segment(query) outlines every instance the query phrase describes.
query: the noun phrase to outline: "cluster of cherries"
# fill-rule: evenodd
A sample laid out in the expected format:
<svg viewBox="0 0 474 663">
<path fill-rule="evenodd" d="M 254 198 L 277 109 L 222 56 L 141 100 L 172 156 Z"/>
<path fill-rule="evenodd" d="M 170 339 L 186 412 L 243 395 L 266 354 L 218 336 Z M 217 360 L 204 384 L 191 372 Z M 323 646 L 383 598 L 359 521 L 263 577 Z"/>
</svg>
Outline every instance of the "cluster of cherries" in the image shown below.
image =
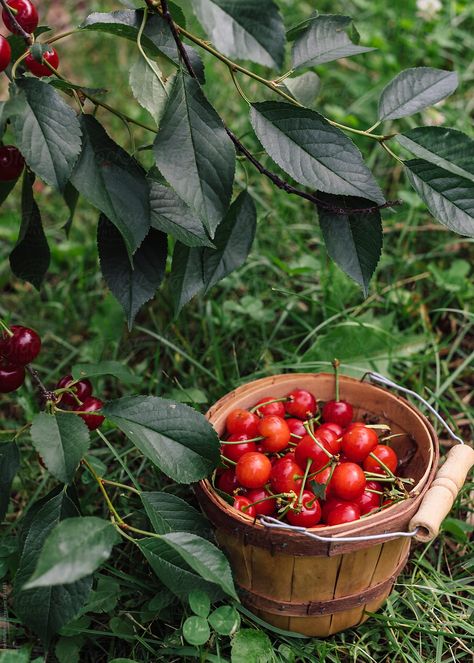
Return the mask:
<svg viewBox="0 0 474 663">
<path fill-rule="evenodd" d="M 42 343 L 39 335 L 33 329 L 18 325 L 7 326 L 1 322 L 3 329 L 0 333 L 0 393 L 9 393 L 17 390 L 23 385 L 25 378 L 27 365 L 34 361 L 40 352 Z M 101 410 L 104 403 L 99 399 L 92 396 L 93 387 L 89 379 L 74 380 L 71 375 L 65 375 L 57 384 L 54 391 L 48 394 L 55 406 L 60 409 L 75 410 L 84 421 L 90 430 L 94 430 L 102 424 L 104 416 L 94 413 Z"/>
<path fill-rule="evenodd" d="M 305 389 L 295 389 L 283 398 L 263 397 L 249 410 L 239 408 L 230 412 L 226 420 L 226 439 L 221 440 L 221 456 L 224 467 L 216 471 L 216 489 L 233 496 L 233 507 L 253 518 L 261 515 L 276 516 L 292 525 L 308 527 L 337 525 L 357 520 L 367 514 L 386 507 L 407 494 L 403 484 L 411 480 L 396 478 L 398 459 L 394 450 L 380 439 L 377 430 L 388 431 L 388 426 L 367 424 L 361 421 L 353 422 L 353 408 L 351 404 L 338 398 L 338 385 L 336 376 L 336 399 L 325 403 L 320 412 L 315 397 Z"/>
<path fill-rule="evenodd" d="M 2 12 L 2 17 L 5 27 L 13 34 L 22 34 L 12 20 L 11 14 L 13 15 L 17 23 L 26 33 L 31 34 L 36 30 L 39 20 L 37 9 L 30 0 L 7 0 L 11 15 L 5 8 Z M 24 159 L 18 149 L 12 145 L 0 146 L 0 181 L 9 181 L 17 179 L 20 175 L 24 167 Z M 29 49 L 23 61 L 26 68 L 36 77 L 50 76 L 52 71 L 45 62 L 55 69 L 59 67 L 59 58 L 55 49 L 51 47 L 42 54 L 42 62 L 37 60 Z M 0 35 L 0 72 L 4 71 L 11 62 L 11 49 L 10 44 L 4 36 Z"/>
</svg>

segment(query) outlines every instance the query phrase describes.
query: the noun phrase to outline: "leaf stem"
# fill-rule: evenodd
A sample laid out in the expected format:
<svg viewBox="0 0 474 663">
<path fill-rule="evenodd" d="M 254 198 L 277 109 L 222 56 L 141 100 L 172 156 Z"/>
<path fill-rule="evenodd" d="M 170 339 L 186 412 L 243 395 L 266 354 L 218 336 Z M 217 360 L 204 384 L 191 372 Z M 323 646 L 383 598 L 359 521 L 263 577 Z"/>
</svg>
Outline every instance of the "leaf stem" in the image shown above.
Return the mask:
<svg viewBox="0 0 474 663">
<path fill-rule="evenodd" d="M 108 508 L 110 512 L 121 526 L 124 524 L 124 521 L 118 513 L 109 497 L 104 485 L 102 479 L 96 472 L 92 466 L 87 460 L 83 457 L 82 462 L 87 468 L 97 483 L 103 495 L 106 502 Z"/>
<path fill-rule="evenodd" d="M 141 495 L 141 491 L 131 486 L 118 482 L 115 481 L 102 478 L 101 481 L 104 485 L 105 484 L 117 487 L 134 493 L 134 494 Z"/>
</svg>

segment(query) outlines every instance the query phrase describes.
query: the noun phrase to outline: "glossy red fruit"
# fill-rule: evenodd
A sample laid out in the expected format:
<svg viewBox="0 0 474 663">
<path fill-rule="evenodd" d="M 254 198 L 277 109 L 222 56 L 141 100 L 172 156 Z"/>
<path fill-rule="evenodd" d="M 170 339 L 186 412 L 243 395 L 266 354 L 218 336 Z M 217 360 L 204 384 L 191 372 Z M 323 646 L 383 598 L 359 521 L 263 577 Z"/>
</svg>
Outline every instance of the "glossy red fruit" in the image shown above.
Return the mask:
<svg viewBox="0 0 474 663">
<path fill-rule="evenodd" d="M 11 59 L 11 48 L 9 43 L 6 38 L 0 35 L 0 72 L 5 70 L 9 64 Z"/>
<path fill-rule="evenodd" d="M 331 480 L 331 485 L 334 496 L 343 500 L 350 501 L 354 500 L 361 496 L 366 487 L 366 477 L 361 467 L 355 463 L 349 462 L 336 465 Z"/>
<path fill-rule="evenodd" d="M 284 419 L 275 415 L 264 416 L 260 421 L 259 426 L 259 434 L 265 438 L 260 442 L 264 450 L 271 453 L 282 451 L 287 447 L 291 437 L 290 429 Z"/>
<path fill-rule="evenodd" d="M 341 437 L 344 431 L 343 427 L 338 424 L 331 422 L 321 424 L 318 428 L 318 430 L 323 430 L 327 429 L 330 430 L 335 433 L 338 438 Z"/>
<path fill-rule="evenodd" d="M 302 438 L 307 434 L 307 432 L 301 420 L 296 418 L 287 418 L 286 422 L 290 430 L 290 434 L 296 435 Z M 293 441 L 296 441 L 296 438 L 293 437 Z"/>
<path fill-rule="evenodd" d="M 9 393 L 15 391 L 23 384 L 25 377 L 25 370 L 23 366 L 17 366 L 6 362 L 0 363 L 0 393 Z"/>
<path fill-rule="evenodd" d="M 331 459 L 332 452 L 330 451 L 329 444 L 323 440 L 316 442 L 310 435 L 306 435 L 298 444 L 295 450 L 295 457 L 296 461 L 300 466 L 305 468 L 307 463 L 308 458 L 312 459 L 311 472 L 316 472 L 327 464 Z M 323 450 L 326 449 L 327 453 Z"/>
<path fill-rule="evenodd" d="M 320 440 L 328 444 L 328 448 L 332 454 L 338 454 L 340 450 L 341 446 L 341 442 L 338 435 L 332 430 L 323 425 L 315 429 L 315 436 Z"/>
<path fill-rule="evenodd" d="M 257 415 L 242 408 L 237 408 L 229 413 L 226 420 L 226 429 L 229 434 L 245 434 L 250 439 L 258 436 L 258 427 L 260 420 Z"/>
<path fill-rule="evenodd" d="M 378 444 L 371 453 L 382 461 L 392 473 L 395 473 L 398 465 L 398 458 L 394 450 L 390 447 L 386 445 Z M 387 473 L 383 467 L 372 456 L 368 456 L 363 463 L 364 470 L 378 474 L 386 475 Z"/>
<path fill-rule="evenodd" d="M 322 417 L 325 422 L 330 422 L 338 424 L 344 428 L 352 421 L 353 415 L 353 407 L 347 402 L 342 400 L 338 401 L 332 400 L 334 401 L 329 401 L 323 406 L 322 413 Z"/>
<path fill-rule="evenodd" d="M 49 76 L 54 75 L 50 68 L 44 63 L 47 62 L 55 69 L 57 69 L 59 64 L 59 57 L 55 49 L 51 47 L 51 51 L 44 52 L 42 56 L 43 62 L 38 62 L 30 52 L 26 58 L 25 57 L 24 63 L 27 69 L 33 74 L 38 77 Z"/>
<path fill-rule="evenodd" d="M 10 363 L 20 366 L 24 366 L 34 360 L 41 350 L 41 340 L 38 334 L 33 330 L 29 328 L 17 325 L 12 325 L 9 330 L 14 334 L 11 336 L 4 335 L 3 353 Z"/>
<path fill-rule="evenodd" d="M 291 525 L 309 528 L 319 523 L 321 519 L 321 507 L 314 494 L 310 491 L 304 489 L 302 499 L 302 503 L 299 510 L 289 510 L 286 515 L 286 519 Z"/>
<path fill-rule="evenodd" d="M 236 476 L 239 484 L 246 488 L 261 488 L 268 482 L 272 468 L 271 462 L 264 454 L 257 452 L 248 452 L 239 458 L 236 467 Z"/>
<path fill-rule="evenodd" d="M 232 495 L 239 486 L 235 473 L 234 469 L 226 469 L 218 476 L 217 481 L 217 488 L 223 492 Z"/>
<path fill-rule="evenodd" d="M 350 428 L 342 437 L 341 448 L 346 457 L 350 460 L 357 463 L 362 463 L 365 459 L 375 448 L 378 444 L 378 437 L 375 430 L 364 426 L 358 426 Z"/>
<path fill-rule="evenodd" d="M 331 482 L 329 481 L 332 473 L 332 467 L 328 467 L 315 474 L 311 479 L 311 481 L 314 481 L 322 486 L 325 486 L 325 492 L 324 499 L 328 499 L 332 494 Z"/>
<path fill-rule="evenodd" d="M 365 490 L 360 497 L 354 500 L 354 503 L 358 505 L 360 510 L 361 515 L 364 515 L 371 512 L 371 511 L 380 507 L 381 503 L 381 498 L 382 496 L 376 493 Z"/>
<path fill-rule="evenodd" d="M 261 416 L 273 415 L 281 417 L 285 417 L 285 407 L 283 402 L 268 402 L 276 400 L 274 396 L 265 396 L 258 401 L 256 405 L 256 412 Z M 262 405 L 266 403 L 266 405 Z"/>
<path fill-rule="evenodd" d="M 313 395 L 305 389 L 295 389 L 287 395 L 287 400 L 285 403 L 286 412 L 293 417 L 296 417 L 302 420 L 314 417 L 317 409 L 317 404 Z"/>
<path fill-rule="evenodd" d="M 74 384 L 71 388 L 81 402 L 84 402 L 92 393 L 93 388 L 91 382 L 87 379 L 82 379 Z M 77 401 L 71 393 L 64 392 L 61 396 L 61 404 L 72 406 L 78 405 Z M 68 387 L 73 380 L 72 375 L 66 375 L 60 379 L 56 386 L 56 389 L 60 389 Z"/>
<path fill-rule="evenodd" d="M 354 521 L 360 519 L 360 510 L 357 504 L 350 502 L 340 502 L 327 512 L 326 519 L 326 523 L 330 526 L 332 526 Z"/>
<path fill-rule="evenodd" d="M 248 452 L 256 452 L 256 446 L 255 442 L 248 442 L 248 437 L 244 434 L 239 435 L 235 434 L 229 437 L 227 441 L 230 442 L 243 442 L 240 444 L 227 444 L 223 443 L 221 446 L 221 453 L 224 457 L 236 462 L 238 461 L 241 456 Z"/>
<path fill-rule="evenodd" d="M 73 409 L 83 412 L 90 412 L 92 413 L 101 410 L 104 404 L 100 399 L 93 397 L 89 397 L 80 405 L 76 405 Z M 80 414 L 79 416 L 83 419 L 90 431 L 97 429 L 101 425 L 105 418 L 104 416 L 92 414 Z"/>
<path fill-rule="evenodd" d="M 24 158 L 16 147 L 12 145 L 0 146 L 0 181 L 9 181 L 17 179 L 23 171 L 24 165 Z"/>
<path fill-rule="evenodd" d="M 271 493 L 265 489 L 254 489 L 247 492 L 246 496 L 253 505 L 255 512 L 259 515 L 273 515 L 277 509 L 277 499 L 265 499 L 271 496 Z M 253 503 L 258 502 L 257 505 Z"/>
<path fill-rule="evenodd" d="M 33 33 L 37 27 L 39 20 L 38 13 L 35 6 L 28 0 L 7 0 L 8 6 L 16 11 L 15 18 L 18 24 L 28 33 Z M 2 18 L 6 28 L 11 32 L 15 34 L 21 34 L 14 25 L 9 14 L 6 10 L 2 10 Z"/>
<path fill-rule="evenodd" d="M 255 519 L 256 513 L 255 507 L 251 505 L 251 501 L 247 497 L 243 496 L 237 496 L 234 500 L 233 507 L 239 511 Z"/>
<path fill-rule="evenodd" d="M 289 457 L 284 457 L 275 462 L 271 470 L 270 481 L 273 493 L 286 493 L 291 491 L 298 493 L 301 487 L 302 481 L 302 477 L 304 473 L 302 469 L 294 460 L 291 456 Z"/>
</svg>

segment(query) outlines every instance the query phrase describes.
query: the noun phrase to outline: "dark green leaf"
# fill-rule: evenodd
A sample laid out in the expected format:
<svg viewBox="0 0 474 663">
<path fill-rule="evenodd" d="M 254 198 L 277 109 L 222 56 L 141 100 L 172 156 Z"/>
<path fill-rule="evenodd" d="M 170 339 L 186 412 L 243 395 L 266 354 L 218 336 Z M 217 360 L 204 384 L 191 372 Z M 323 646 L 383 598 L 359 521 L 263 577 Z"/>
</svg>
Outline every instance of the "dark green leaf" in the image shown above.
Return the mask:
<svg viewBox="0 0 474 663">
<path fill-rule="evenodd" d="M 169 281 L 169 285 L 174 304 L 175 315 L 177 315 L 186 304 L 197 294 L 204 291 L 205 287 L 203 272 L 203 252 L 201 248 L 191 248 L 178 241 L 175 245 L 173 255 L 171 274 Z"/>
<path fill-rule="evenodd" d="M 42 411 L 34 417 L 31 428 L 31 436 L 35 449 L 42 458 L 48 470 L 60 481 L 64 483 L 72 482 L 79 463 L 89 447 L 90 441 L 90 436 L 87 426 L 81 418 L 72 414 L 59 413 L 52 415 Z"/>
<path fill-rule="evenodd" d="M 360 46 L 352 42 L 352 18 L 340 15 L 320 15 L 313 18 L 306 29 L 298 34 L 292 48 L 292 64 L 293 68 L 307 67 L 329 62 L 345 57 L 356 55 L 374 50 L 374 48 Z"/>
<path fill-rule="evenodd" d="M 61 637 L 56 644 L 54 651 L 59 663 L 80 663 L 80 653 L 85 641 L 85 637 L 82 634 L 77 636 L 67 637 Z"/>
<path fill-rule="evenodd" d="M 209 523 L 203 515 L 181 498 L 169 493 L 159 492 L 141 492 L 141 499 L 155 532 L 162 534 L 174 531 L 186 531 L 201 535 L 205 535 L 209 530 Z"/>
<path fill-rule="evenodd" d="M 262 631 L 246 628 L 239 631 L 232 640 L 231 659 L 232 663 L 270 663 L 274 658 L 273 653 L 274 651 L 268 636 Z"/>
<path fill-rule="evenodd" d="M 156 63 L 147 61 L 140 53 L 131 68 L 129 75 L 129 83 L 134 96 L 143 108 L 149 112 L 158 125 L 166 103 L 169 97 L 169 93 L 173 83 L 174 75 L 167 77 L 164 76 Z"/>
<path fill-rule="evenodd" d="M 18 179 L 7 181 L 0 181 L 0 205 L 2 205 L 9 195 L 14 188 L 18 180 Z"/>
<path fill-rule="evenodd" d="M 30 652 L 31 654 L 31 649 L 28 647 L 23 647 L 20 649 L 5 649 L 0 652 L 0 663 L 31 663 Z M 36 663 L 43 663 L 40 661 Z"/>
<path fill-rule="evenodd" d="M 88 601 L 81 611 L 81 614 L 85 614 L 90 612 L 99 613 L 110 612 L 115 608 L 120 596 L 120 585 L 118 581 L 111 577 L 99 575 L 97 586 L 91 593 Z"/>
<path fill-rule="evenodd" d="M 325 244 L 329 255 L 345 273 L 357 282 L 363 290 L 365 297 L 368 293 L 368 285 L 378 263 L 382 251 L 383 237 L 380 211 L 376 210 L 369 212 L 350 212 L 343 214 L 336 213 L 324 205 L 356 210 L 373 207 L 370 201 L 362 198 L 354 198 L 334 196 L 319 194 L 324 204 L 318 206 L 319 219 Z"/>
<path fill-rule="evenodd" d="M 210 599 L 209 595 L 205 592 L 201 590 L 193 590 L 189 595 L 188 599 L 190 607 L 194 614 L 205 618 L 209 615 L 210 609 Z"/>
<path fill-rule="evenodd" d="M 235 165 L 235 151 L 220 118 L 204 96 L 198 82 L 181 71 L 175 79 L 154 145 L 154 152 L 157 166 L 182 199 L 199 215 L 212 238 L 217 227 L 227 210 L 231 196 Z"/>
<path fill-rule="evenodd" d="M 284 80 L 283 85 L 295 100 L 307 107 L 311 107 L 315 102 L 320 89 L 320 78 L 315 72 L 306 72 L 298 76 L 290 77 Z"/>
<path fill-rule="evenodd" d="M 184 48 L 187 53 L 191 66 L 198 80 L 201 85 L 205 85 L 205 73 L 204 64 L 201 58 L 194 48 L 186 44 L 185 43 Z"/>
<path fill-rule="evenodd" d="M 198 646 L 203 645 L 210 639 L 210 629 L 207 621 L 204 617 L 196 616 L 191 616 L 186 619 L 183 625 L 183 638 L 189 643 Z"/>
<path fill-rule="evenodd" d="M 11 483 L 18 470 L 20 463 L 20 456 L 18 448 L 15 441 L 0 444 L 0 521 L 2 521 L 7 511 L 10 498 Z"/>
<path fill-rule="evenodd" d="M 131 264 L 123 238 L 116 228 L 105 216 L 101 215 L 98 226 L 98 246 L 101 270 L 108 287 L 121 305 L 127 317 L 129 329 L 132 327 L 136 315 L 143 304 L 152 299 L 164 276 L 167 256 L 167 239 L 165 234 L 152 228 L 148 232 L 140 246 L 133 255 L 133 265 Z"/>
<path fill-rule="evenodd" d="M 230 636 L 238 631 L 240 624 L 240 615 L 234 607 L 229 605 L 219 607 L 210 614 L 209 618 L 209 622 L 211 626 L 218 634 Z"/>
<path fill-rule="evenodd" d="M 117 378 L 121 381 L 129 384 L 138 382 L 141 380 L 121 361 L 105 361 L 92 364 L 81 363 L 74 365 L 71 372 L 74 379 L 81 379 L 85 377 L 94 377 L 98 376 L 111 375 Z"/>
<path fill-rule="evenodd" d="M 474 237 L 474 181 L 452 173 L 422 159 L 413 159 L 404 163 L 409 181 L 413 187 L 426 204 L 432 215 L 450 229 L 462 235 Z"/>
<path fill-rule="evenodd" d="M 395 119 L 411 115 L 437 102 L 453 93 L 458 85 L 458 77 L 456 73 L 427 67 L 418 67 L 405 70 L 396 76 L 383 90 L 380 98 L 378 115 L 380 120 Z"/>
<path fill-rule="evenodd" d="M 152 396 L 126 397 L 107 403 L 103 410 L 108 419 L 115 423 L 142 452 L 148 458 L 172 479 L 182 483 L 197 481 L 207 476 L 218 464 L 220 455 L 218 437 L 210 423 L 200 414 L 188 406 Z"/>
<path fill-rule="evenodd" d="M 12 272 L 19 278 L 30 282 L 39 290 L 50 263 L 50 249 L 43 229 L 40 212 L 33 196 L 33 176 L 25 172 L 23 181 L 21 202 L 22 208 L 22 218 L 18 240 L 9 257 Z"/>
<path fill-rule="evenodd" d="M 23 587 L 27 589 L 73 583 L 91 574 L 105 561 L 109 558 L 113 546 L 121 540 L 113 525 L 109 521 L 91 516 L 78 518 L 68 518 L 57 524 L 47 537 L 39 556 L 34 573 Z"/>
<path fill-rule="evenodd" d="M 63 193 L 63 197 L 65 202 L 68 207 L 69 211 L 69 216 L 64 228 L 67 238 L 71 228 L 76 207 L 78 201 L 79 195 L 78 191 L 74 188 L 70 181 L 68 181 L 64 189 Z"/>
<path fill-rule="evenodd" d="M 300 21 L 294 25 L 286 31 L 286 38 L 289 42 L 293 41 L 301 34 L 307 30 L 315 19 L 319 16 L 319 12 L 315 9 L 312 14 Z"/>
<path fill-rule="evenodd" d="M 150 181 L 150 190 L 151 223 L 154 228 L 170 234 L 187 246 L 193 247 L 198 246 L 213 246 L 201 221 L 196 215 L 177 195 L 174 190 L 157 182 Z"/>
<path fill-rule="evenodd" d="M 277 5 L 271 0 L 196 0 L 193 4 L 193 9 L 198 19 L 205 29 L 216 48 L 229 57 L 239 58 L 253 61 L 267 66 L 279 68 L 283 65 L 285 35 L 283 23 Z"/>
<path fill-rule="evenodd" d="M 62 190 L 69 178 L 81 151 L 81 128 L 76 114 L 71 107 L 67 105 L 53 88 L 42 81 L 32 78 L 26 78 L 16 82 L 19 89 L 18 95 L 23 103 L 22 112 L 14 115 L 13 126 L 18 147 L 32 170 L 48 184 Z"/>
<path fill-rule="evenodd" d="M 149 231 L 150 217 L 148 185 L 143 169 L 131 156 L 111 139 L 96 119 L 90 115 L 82 114 L 81 121 L 83 136 L 83 148 L 78 162 L 71 177 L 72 184 L 86 199 L 100 210 L 117 228 L 123 237 L 130 255 L 138 248 Z"/>
<path fill-rule="evenodd" d="M 382 205 L 385 201 L 383 194 L 369 169 L 364 164 L 361 153 L 350 139 L 338 129 L 331 126 L 325 118 L 313 110 L 297 107 L 287 103 L 269 101 L 253 104 L 251 111 L 251 122 L 259 140 L 272 159 L 286 172 L 301 184 L 329 193 L 365 197 Z"/>
</svg>

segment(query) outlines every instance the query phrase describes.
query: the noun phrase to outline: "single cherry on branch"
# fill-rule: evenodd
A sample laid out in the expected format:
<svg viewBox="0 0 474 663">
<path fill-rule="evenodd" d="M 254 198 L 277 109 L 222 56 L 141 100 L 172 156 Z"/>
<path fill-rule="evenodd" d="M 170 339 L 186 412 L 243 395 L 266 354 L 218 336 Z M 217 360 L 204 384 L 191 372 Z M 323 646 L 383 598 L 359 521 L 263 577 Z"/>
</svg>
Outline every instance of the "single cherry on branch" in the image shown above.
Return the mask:
<svg viewBox="0 0 474 663">
<path fill-rule="evenodd" d="M 11 57 L 11 48 L 9 43 L 6 38 L 0 35 L 0 72 L 4 71 L 10 63 Z"/>
<path fill-rule="evenodd" d="M 22 173 L 24 166 L 24 158 L 16 147 L 12 145 L 4 145 L 0 147 L 0 181 L 7 181 L 16 180 Z"/>
<path fill-rule="evenodd" d="M 101 410 L 104 404 L 100 399 L 93 397 L 89 397 L 80 405 L 78 405 L 73 409 L 82 412 L 78 415 L 83 419 L 87 426 L 91 431 L 100 427 L 105 418 L 103 415 L 93 413 Z M 89 412 L 92 414 L 87 414 Z"/>
<path fill-rule="evenodd" d="M 8 0 L 6 4 L 11 8 L 17 22 L 25 32 L 30 34 L 34 32 L 38 26 L 39 18 L 36 8 L 29 0 Z M 22 34 L 15 26 L 8 11 L 4 9 L 2 11 L 2 18 L 6 28 L 11 32 L 15 34 Z"/>
<path fill-rule="evenodd" d="M 339 375 L 338 371 L 339 367 L 339 362 L 336 358 L 333 363 L 335 378 L 335 400 L 326 402 L 322 410 L 322 417 L 324 421 L 338 424 L 344 428 L 352 421 L 353 415 L 353 408 L 351 404 L 339 399 Z"/>
<path fill-rule="evenodd" d="M 56 50 L 52 46 L 50 51 L 45 51 L 42 55 L 42 62 L 40 62 L 33 56 L 31 52 L 25 57 L 24 63 L 27 69 L 33 74 L 38 77 L 51 76 L 53 73 L 46 63 L 50 64 L 52 68 L 57 69 L 59 65 L 59 57 Z"/>
<path fill-rule="evenodd" d="M 9 393 L 18 389 L 23 383 L 25 379 L 25 370 L 23 366 L 12 365 L 11 363 L 4 362 L 0 364 L 0 393 Z"/>
<path fill-rule="evenodd" d="M 32 362 L 38 355 L 41 349 L 41 338 L 35 331 L 27 327 L 16 325 L 12 325 L 10 329 L 11 335 L 7 335 L 3 334 L 2 351 L 5 358 L 14 365 L 24 366 Z"/>
</svg>

